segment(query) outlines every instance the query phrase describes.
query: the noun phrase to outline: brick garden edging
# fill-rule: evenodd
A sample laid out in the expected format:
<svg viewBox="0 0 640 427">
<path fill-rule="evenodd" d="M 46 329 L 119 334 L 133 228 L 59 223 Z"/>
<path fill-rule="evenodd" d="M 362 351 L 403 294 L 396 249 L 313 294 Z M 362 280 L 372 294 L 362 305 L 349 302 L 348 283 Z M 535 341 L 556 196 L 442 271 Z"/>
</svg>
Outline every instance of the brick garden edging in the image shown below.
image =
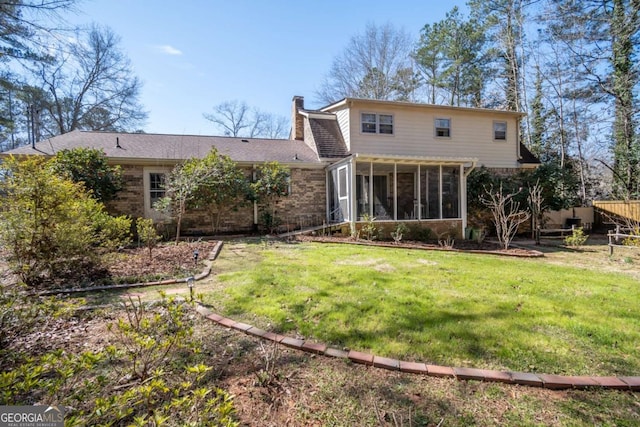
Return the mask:
<svg viewBox="0 0 640 427">
<path fill-rule="evenodd" d="M 553 390 L 599 388 L 636 391 L 640 391 L 640 376 L 566 376 L 547 374 L 538 374 L 522 372 L 500 371 L 461 367 L 451 367 L 414 362 L 403 361 L 379 356 L 353 350 L 345 351 L 331 347 L 326 344 L 293 338 L 260 329 L 251 325 L 226 318 L 212 312 L 198 302 L 197 311 L 208 319 L 222 326 L 232 329 L 294 349 L 318 355 L 348 360 L 352 362 L 378 368 L 407 373 L 462 380 L 472 380 L 488 382 L 495 382 L 545 388 Z"/>
</svg>

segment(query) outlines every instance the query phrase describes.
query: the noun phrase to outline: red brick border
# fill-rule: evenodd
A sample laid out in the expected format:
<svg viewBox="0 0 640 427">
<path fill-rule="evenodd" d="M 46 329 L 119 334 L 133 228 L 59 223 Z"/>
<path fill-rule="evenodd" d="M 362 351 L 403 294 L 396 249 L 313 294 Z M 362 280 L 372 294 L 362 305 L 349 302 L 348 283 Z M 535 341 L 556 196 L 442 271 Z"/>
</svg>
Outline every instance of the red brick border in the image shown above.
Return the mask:
<svg viewBox="0 0 640 427">
<path fill-rule="evenodd" d="M 569 376 L 488 370 L 464 367 L 451 367 L 392 359 L 353 350 L 346 351 L 330 347 L 326 344 L 289 337 L 266 331 L 256 327 L 221 316 L 212 312 L 202 305 L 197 305 L 197 311 L 206 318 L 222 326 L 233 329 L 264 339 L 270 340 L 294 349 L 325 356 L 350 360 L 351 362 L 384 369 L 414 374 L 462 380 L 497 382 L 535 387 L 542 387 L 550 390 L 599 388 L 634 391 L 640 391 L 640 376 L 623 376 L 619 377 L 607 376 Z"/>
</svg>

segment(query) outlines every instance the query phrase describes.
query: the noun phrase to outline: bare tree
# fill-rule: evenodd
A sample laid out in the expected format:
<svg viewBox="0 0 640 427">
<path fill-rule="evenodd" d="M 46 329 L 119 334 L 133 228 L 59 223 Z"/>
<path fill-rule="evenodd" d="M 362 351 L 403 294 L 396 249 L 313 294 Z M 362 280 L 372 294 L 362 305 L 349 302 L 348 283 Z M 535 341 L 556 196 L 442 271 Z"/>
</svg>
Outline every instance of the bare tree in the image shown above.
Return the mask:
<svg viewBox="0 0 640 427">
<path fill-rule="evenodd" d="M 283 116 L 279 116 L 271 114 L 267 114 L 267 119 L 264 124 L 262 131 L 262 136 L 266 138 L 274 139 L 278 139 L 287 138 L 290 131 L 290 127 L 289 120 Z"/>
<path fill-rule="evenodd" d="M 536 244 L 539 244 L 537 230 L 543 226 L 544 218 L 544 212 L 546 208 L 544 205 L 543 189 L 538 179 L 533 186 L 529 188 L 529 194 L 528 201 L 532 219 L 532 234 L 536 239 Z"/>
<path fill-rule="evenodd" d="M 522 191 L 520 190 L 514 193 L 504 194 L 502 184 L 501 184 L 498 191 L 494 191 L 494 188 L 485 189 L 485 194 L 481 198 L 482 203 L 490 210 L 493 216 L 493 221 L 496 228 L 497 238 L 505 250 L 509 248 L 510 243 L 517 232 L 519 225 L 530 219 L 530 213 L 524 210 L 520 209 L 520 204 L 513 198 Z"/>
<path fill-rule="evenodd" d="M 42 111 L 53 121 L 54 125 L 42 131 L 51 135 L 63 134 L 77 129 L 122 131 L 136 129 L 146 118 L 147 114 L 138 101 L 142 83 L 133 73 L 129 60 L 119 47 L 120 38 L 107 27 L 92 26 L 84 41 L 77 41 L 66 47 L 67 53 L 54 62 L 41 64 L 38 77 L 46 95 L 41 101 Z"/>
<path fill-rule="evenodd" d="M 249 108 L 246 103 L 235 100 L 231 101 L 226 101 L 219 104 L 214 107 L 214 113 L 207 113 L 203 114 L 204 118 L 212 122 L 223 130 L 224 134 L 229 136 L 238 137 L 243 131 L 245 129 L 250 127 Z"/>
<path fill-rule="evenodd" d="M 232 100 L 223 102 L 215 106 L 213 113 L 203 113 L 204 118 L 215 124 L 225 135 L 235 137 L 248 137 L 252 138 L 263 137 L 276 139 L 286 137 L 288 129 L 286 118 L 261 111 L 256 108 L 251 108 L 243 101 Z"/>
<path fill-rule="evenodd" d="M 412 42 L 408 33 L 389 24 L 380 27 L 370 24 L 366 28 L 363 34 L 353 36 L 343 52 L 334 59 L 329 73 L 325 78 L 316 94 L 320 101 L 330 103 L 344 97 L 354 97 L 385 100 L 410 99 L 418 84 L 417 79 L 405 77 L 415 75 L 411 53 Z"/>
</svg>

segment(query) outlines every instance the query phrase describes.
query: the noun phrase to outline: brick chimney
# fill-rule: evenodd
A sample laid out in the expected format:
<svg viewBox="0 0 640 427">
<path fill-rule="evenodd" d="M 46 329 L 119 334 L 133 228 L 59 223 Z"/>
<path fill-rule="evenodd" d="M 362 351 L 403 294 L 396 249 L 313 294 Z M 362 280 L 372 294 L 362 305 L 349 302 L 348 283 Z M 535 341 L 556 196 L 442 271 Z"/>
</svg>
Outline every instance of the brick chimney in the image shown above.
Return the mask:
<svg viewBox="0 0 640 427">
<path fill-rule="evenodd" d="M 298 112 L 304 109 L 304 97 L 300 96 L 294 96 L 292 100 L 291 132 L 291 139 L 298 140 L 304 140 L 304 120 L 303 116 Z"/>
</svg>

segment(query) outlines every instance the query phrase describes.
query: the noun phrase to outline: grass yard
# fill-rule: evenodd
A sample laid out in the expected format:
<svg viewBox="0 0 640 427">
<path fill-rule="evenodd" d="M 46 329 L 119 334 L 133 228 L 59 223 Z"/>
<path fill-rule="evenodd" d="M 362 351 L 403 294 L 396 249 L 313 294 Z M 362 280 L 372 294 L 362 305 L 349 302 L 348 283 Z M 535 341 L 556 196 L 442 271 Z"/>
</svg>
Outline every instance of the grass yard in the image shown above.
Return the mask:
<svg viewBox="0 0 640 427">
<path fill-rule="evenodd" d="M 227 244 L 214 266 L 216 284 L 205 293 L 204 300 L 229 317 L 267 329 L 348 348 L 405 360 L 448 365 L 572 375 L 634 375 L 640 372 L 640 283 L 633 275 L 584 267 L 572 267 L 553 262 L 554 258 L 527 259 L 436 251 L 426 251 L 315 243 L 273 244 L 239 242 Z M 599 252 L 594 257 L 607 257 Z"/>
</svg>

